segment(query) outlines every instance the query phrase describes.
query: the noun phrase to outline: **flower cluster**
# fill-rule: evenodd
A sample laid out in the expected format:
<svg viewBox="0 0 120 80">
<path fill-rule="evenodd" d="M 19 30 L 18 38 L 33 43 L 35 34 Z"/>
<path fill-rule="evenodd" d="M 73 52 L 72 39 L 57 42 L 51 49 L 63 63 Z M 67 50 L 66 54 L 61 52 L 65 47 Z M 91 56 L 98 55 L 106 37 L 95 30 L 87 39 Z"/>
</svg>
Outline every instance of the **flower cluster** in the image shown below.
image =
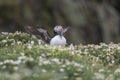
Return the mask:
<svg viewBox="0 0 120 80">
<path fill-rule="evenodd" d="M 36 37 L 34 36 L 32 36 L 26 33 L 18 32 L 12 33 L 2 32 L 0 35 L 0 39 L 1 43 L 0 41 L 0 47 L 11 46 L 9 45 L 14 45 L 19 44 L 17 45 L 21 44 L 25 44 L 29 42 L 32 44 L 38 44 L 38 41 Z"/>
<path fill-rule="evenodd" d="M 111 64 L 120 64 L 120 57 L 119 59 L 120 53 L 120 44 L 109 43 L 111 44 L 100 43 L 100 45 L 89 44 L 87 45 L 78 45 L 76 49 L 75 46 L 73 51 L 72 49 L 73 53 L 74 54 L 83 55 L 87 56 L 86 55 L 90 57 L 92 58 L 90 59 L 96 59 L 94 60 L 99 61 L 106 65 Z"/>
</svg>

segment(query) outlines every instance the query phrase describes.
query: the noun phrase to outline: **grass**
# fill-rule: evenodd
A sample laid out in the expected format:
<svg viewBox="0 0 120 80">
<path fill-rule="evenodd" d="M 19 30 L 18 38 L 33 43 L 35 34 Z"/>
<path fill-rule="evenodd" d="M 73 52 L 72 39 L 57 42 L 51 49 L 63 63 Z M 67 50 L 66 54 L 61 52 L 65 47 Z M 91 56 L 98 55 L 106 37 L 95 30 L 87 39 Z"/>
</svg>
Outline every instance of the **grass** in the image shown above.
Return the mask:
<svg viewBox="0 0 120 80">
<path fill-rule="evenodd" d="M 108 44 L 102 43 L 100 45 L 96 45 L 92 44 L 84 45 L 80 44 L 75 46 L 59 47 L 55 47 L 45 44 L 40 40 L 39 40 L 35 37 L 25 33 L 17 32 L 15 33 L 1 33 L 0 36 L 0 80 L 120 80 L 120 44 L 116 44 L 112 43 Z"/>
</svg>

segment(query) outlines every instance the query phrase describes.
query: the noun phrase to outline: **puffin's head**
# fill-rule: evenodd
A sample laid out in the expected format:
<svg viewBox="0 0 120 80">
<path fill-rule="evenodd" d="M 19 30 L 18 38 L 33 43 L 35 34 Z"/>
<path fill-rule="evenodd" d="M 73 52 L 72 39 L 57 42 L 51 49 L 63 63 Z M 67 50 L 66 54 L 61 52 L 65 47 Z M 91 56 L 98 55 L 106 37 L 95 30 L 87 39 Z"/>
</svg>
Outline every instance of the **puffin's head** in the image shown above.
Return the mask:
<svg viewBox="0 0 120 80">
<path fill-rule="evenodd" d="M 62 36 L 63 34 L 63 33 L 64 30 L 62 26 L 55 26 L 54 29 L 55 34 L 58 35 Z"/>
</svg>

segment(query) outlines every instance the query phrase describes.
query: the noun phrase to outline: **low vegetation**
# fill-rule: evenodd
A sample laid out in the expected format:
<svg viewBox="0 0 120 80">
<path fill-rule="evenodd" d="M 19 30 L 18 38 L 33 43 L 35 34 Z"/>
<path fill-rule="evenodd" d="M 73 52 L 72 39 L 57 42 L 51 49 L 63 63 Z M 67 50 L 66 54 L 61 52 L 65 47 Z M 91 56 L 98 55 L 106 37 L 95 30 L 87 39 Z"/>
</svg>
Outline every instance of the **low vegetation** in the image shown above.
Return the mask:
<svg viewBox="0 0 120 80">
<path fill-rule="evenodd" d="M 85 45 L 80 44 L 75 46 L 71 45 L 66 47 L 60 47 L 50 46 L 37 39 L 36 37 L 28 34 L 19 32 L 14 32 L 16 33 L 1 33 L 0 36 L 0 80 L 120 80 L 120 44 L 116 44 L 112 43 L 108 44 L 102 43 L 98 45 L 91 44 Z"/>
</svg>

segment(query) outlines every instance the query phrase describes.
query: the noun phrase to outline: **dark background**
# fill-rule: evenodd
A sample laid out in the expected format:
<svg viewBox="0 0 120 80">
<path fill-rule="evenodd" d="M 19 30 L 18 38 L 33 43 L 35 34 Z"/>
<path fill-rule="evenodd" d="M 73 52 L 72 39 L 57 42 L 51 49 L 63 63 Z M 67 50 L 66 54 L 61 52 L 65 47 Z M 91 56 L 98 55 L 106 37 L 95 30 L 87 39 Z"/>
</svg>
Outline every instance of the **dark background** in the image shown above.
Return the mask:
<svg viewBox="0 0 120 80">
<path fill-rule="evenodd" d="M 84 44 L 88 44 L 92 43 L 97 44 L 101 42 L 109 43 L 112 42 L 119 43 L 120 41 L 120 5 L 120 0 L 0 0 L 0 31 L 14 32 L 17 31 L 24 31 L 24 26 L 29 25 L 33 26 L 34 27 L 41 27 L 47 29 L 50 33 L 52 36 L 53 27 L 56 25 L 61 25 L 64 27 L 70 26 L 70 29 L 65 35 L 69 43 L 79 44 L 80 43 Z"/>
</svg>

